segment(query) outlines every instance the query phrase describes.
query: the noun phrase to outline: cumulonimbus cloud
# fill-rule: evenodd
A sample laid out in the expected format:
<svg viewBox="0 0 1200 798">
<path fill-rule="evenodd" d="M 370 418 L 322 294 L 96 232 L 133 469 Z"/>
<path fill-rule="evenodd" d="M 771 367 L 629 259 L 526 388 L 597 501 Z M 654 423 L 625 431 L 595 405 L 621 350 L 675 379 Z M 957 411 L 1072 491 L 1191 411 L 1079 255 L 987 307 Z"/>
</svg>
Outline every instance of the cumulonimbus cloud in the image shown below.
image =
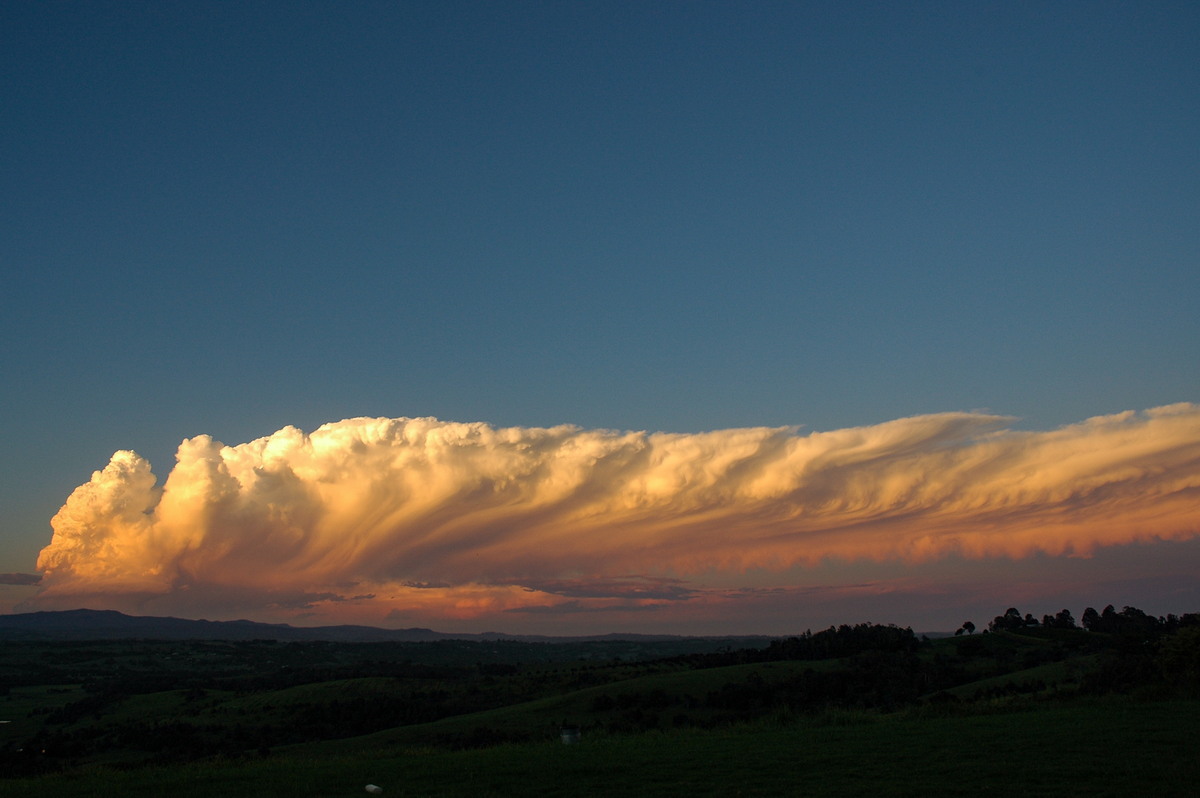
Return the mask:
<svg viewBox="0 0 1200 798">
<path fill-rule="evenodd" d="M 947 413 L 901 419 L 873 426 L 803 434 L 793 428 L 751 428 L 680 434 L 554 428 L 503 428 L 430 419 L 351 419 L 323 426 L 309 434 L 289 426 L 267 437 L 230 447 L 203 435 L 182 442 L 174 468 L 161 486 L 144 458 L 122 450 L 71 495 L 52 521 L 53 538 L 37 560 L 44 579 L 32 606 L 124 599 L 148 600 L 223 595 L 247 603 L 274 595 L 281 604 L 329 595 L 404 595 L 414 603 L 451 602 L 463 615 L 484 604 L 498 608 L 596 600 L 602 594 L 666 601 L 691 594 L 672 579 L 707 572 L 783 569 L 828 558 L 927 561 L 952 554 L 969 558 L 1088 554 L 1098 547 L 1151 539 L 1183 539 L 1200 535 L 1200 405 L 1183 404 L 1094 418 L 1049 432 L 1014 431 L 1005 417 L 976 413 Z"/>
</svg>

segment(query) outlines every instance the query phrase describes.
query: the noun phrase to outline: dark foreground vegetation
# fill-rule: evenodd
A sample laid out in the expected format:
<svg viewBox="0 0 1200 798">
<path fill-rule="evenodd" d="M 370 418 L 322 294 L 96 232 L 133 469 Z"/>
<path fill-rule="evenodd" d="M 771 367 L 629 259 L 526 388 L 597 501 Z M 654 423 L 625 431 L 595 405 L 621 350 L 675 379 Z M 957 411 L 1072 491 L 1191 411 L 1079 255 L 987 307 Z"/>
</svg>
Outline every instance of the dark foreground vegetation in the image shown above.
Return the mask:
<svg viewBox="0 0 1200 798">
<path fill-rule="evenodd" d="M 358 795 L 369 782 L 384 786 L 388 795 L 974 795 L 978 794 L 1089 795 L 1194 795 L 1200 774 L 1200 614 L 1154 618 L 1133 608 L 1085 612 L 1081 629 L 1067 611 L 1037 620 L 1012 608 L 978 631 L 968 622 L 955 636 L 928 641 L 896 626 L 859 624 L 770 641 L 703 640 L 534 643 L 507 641 L 360 643 L 254 641 L 21 641 L 0 645 L 0 795 L 124 796 L 153 795 Z"/>
</svg>

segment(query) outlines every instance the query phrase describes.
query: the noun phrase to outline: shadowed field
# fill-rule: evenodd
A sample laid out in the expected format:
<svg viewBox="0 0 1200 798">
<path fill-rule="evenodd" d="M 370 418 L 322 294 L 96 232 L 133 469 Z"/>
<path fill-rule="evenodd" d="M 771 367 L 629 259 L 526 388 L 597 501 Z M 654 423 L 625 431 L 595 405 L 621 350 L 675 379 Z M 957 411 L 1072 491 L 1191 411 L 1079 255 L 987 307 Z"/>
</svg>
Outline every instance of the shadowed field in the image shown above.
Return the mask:
<svg viewBox="0 0 1200 798">
<path fill-rule="evenodd" d="M 1200 772 L 1194 741 L 1200 737 L 1200 627 L 1195 616 L 1156 620 L 1135 612 L 1110 614 L 1108 631 L 995 623 L 991 633 L 927 640 L 898 627 L 859 624 L 737 649 L 727 641 L 508 643 L 455 641 L 373 644 L 264 641 L 8 641 L 0 652 L 0 795 L 101 796 L 328 796 L 361 794 L 369 782 L 400 796 L 575 795 L 1192 795 Z M 578 744 L 563 745 L 559 731 L 566 725 L 581 730 Z"/>
<path fill-rule="evenodd" d="M 978 715 L 931 717 L 914 712 L 879 717 L 868 713 L 839 713 L 792 723 L 763 722 L 708 730 L 692 729 L 624 735 L 593 735 L 570 747 L 554 741 L 455 751 L 416 747 L 377 750 L 369 744 L 357 755 L 341 744 L 338 753 L 323 757 L 314 749 L 301 756 L 280 755 L 257 761 L 214 761 L 128 771 L 86 770 L 72 774 L 0 782 L 0 794 L 82 798 L 158 796 L 358 796 L 367 782 L 383 786 L 387 796 L 615 795 L 809 795 L 832 796 L 1006 795 L 1063 796 L 1194 795 L 1200 767 L 1194 748 L 1200 701 L 1160 702 L 1113 698 L 1067 706 L 1017 706 Z"/>
</svg>

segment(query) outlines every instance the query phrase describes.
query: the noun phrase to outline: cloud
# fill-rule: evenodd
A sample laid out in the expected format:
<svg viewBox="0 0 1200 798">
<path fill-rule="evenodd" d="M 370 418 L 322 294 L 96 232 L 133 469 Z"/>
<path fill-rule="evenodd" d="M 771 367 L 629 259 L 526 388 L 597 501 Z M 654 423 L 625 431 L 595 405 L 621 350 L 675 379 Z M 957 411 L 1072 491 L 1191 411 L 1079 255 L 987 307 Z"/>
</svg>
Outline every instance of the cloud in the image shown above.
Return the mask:
<svg viewBox="0 0 1200 798">
<path fill-rule="evenodd" d="M 1183 540 L 1200 534 L 1200 406 L 1183 404 L 1089 419 L 1051 432 L 1014 431 L 1005 417 L 976 413 L 949 413 L 906 418 L 872 426 L 804 434 L 793 428 L 751 428 L 680 434 L 554 428 L 503 428 L 430 419 L 352 419 L 324 425 L 309 435 L 290 426 L 264 438 L 230 447 L 203 435 L 181 443 L 175 467 L 160 486 L 146 459 L 122 450 L 71 495 L 52 521 L 53 537 L 37 561 L 44 576 L 31 608 L 89 605 L 180 611 L 199 606 L 336 605 L 347 584 L 382 608 L 463 617 L 522 608 L 619 600 L 642 606 L 710 598 L 685 579 L 813 566 L 827 559 L 920 562 L 946 558 L 1022 558 L 1035 554 L 1088 556 L 1098 548 L 1157 539 Z"/>
<path fill-rule="evenodd" d="M 10 573 L 0 573 L 0 585 L 36 585 L 40 583 L 42 578 L 40 574 Z"/>
<path fill-rule="evenodd" d="M 661 605 L 653 604 L 586 604 L 577 600 L 572 600 L 557 604 L 543 605 L 534 605 L 510 608 L 504 611 L 510 613 L 519 613 L 535 615 L 569 615 L 585 613 L 604 613 L 651 612 L 660 609 Z"/>
<path fill-rule="evenodd" d="M 526 589 L 562 596 L 578 598 L 625 598 L 671 600 L 686 600 L 696 595 L 696 590 L 685 586 L 683 579 L 655 578 L 635 575 L 610 578 L 544 580 L 527 584 Z"/>
</svg>

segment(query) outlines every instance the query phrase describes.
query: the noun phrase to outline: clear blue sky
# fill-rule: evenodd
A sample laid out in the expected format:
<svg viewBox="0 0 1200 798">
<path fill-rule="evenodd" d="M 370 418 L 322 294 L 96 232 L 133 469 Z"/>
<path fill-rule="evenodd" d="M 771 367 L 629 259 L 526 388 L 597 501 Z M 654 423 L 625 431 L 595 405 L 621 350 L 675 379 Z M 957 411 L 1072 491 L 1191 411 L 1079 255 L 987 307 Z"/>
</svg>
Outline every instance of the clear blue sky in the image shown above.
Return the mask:
<svg viewBox="0 0 1200 798">
<path fill-rule="evenodd" d="M 354 416 L 423 416 L 511 425 L 690 431 L 770 424 L 827 430 L 940 411 L 986 408 L 1042 430 L 1103 414 L 1200 398 L 1200 5 L 1193 3 L 741 3 L 9 2 L 0 7 L 0 407 L 0 572 L 30 572 L 64 498 L 118 449 L 138 450 L 165 476 L 181 438 L 206 433 L 229 444 Z"/>
</svg>

